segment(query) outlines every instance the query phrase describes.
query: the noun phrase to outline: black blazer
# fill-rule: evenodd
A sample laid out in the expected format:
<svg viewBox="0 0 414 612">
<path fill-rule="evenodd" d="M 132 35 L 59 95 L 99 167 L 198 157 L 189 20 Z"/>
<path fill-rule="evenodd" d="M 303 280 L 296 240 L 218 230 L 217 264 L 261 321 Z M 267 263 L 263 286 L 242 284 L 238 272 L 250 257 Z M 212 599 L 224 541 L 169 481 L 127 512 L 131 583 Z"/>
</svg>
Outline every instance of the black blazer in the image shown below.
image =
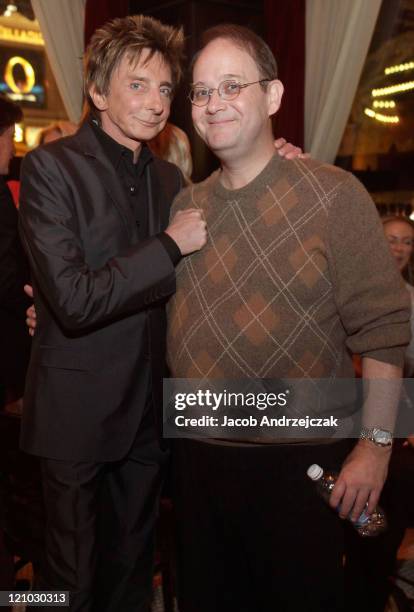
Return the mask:
<svg viewBox="0 0 414 612">
<path fill-rule="evenodd" d="M 168 226 L 170 203 L 182 186 L 182 175 L 176 166 L 158 159 L 149 164 L 146 177 L 149 195 L 149 218 L 150 238 L 139 242 L 133 212 L 111 162 L 105 155 L 90 125 L 85 123 L 74 136 L 62 139 L 28 154 L 23 162 L 20 213 L 21 236 L 31 263 L 38 321 L 26 385 L 21 444 L 25 451 L 45 457 L 77 461 L 113 461 L 121 458 L 128 452 L 138 429 L 151 378 L 155 405 L 159 410 L 162 397 L 161 384 L 165 366 L 165 301 L 175 290 L 175 271 L 168 253 L 155 235 Z"/>
</svg>

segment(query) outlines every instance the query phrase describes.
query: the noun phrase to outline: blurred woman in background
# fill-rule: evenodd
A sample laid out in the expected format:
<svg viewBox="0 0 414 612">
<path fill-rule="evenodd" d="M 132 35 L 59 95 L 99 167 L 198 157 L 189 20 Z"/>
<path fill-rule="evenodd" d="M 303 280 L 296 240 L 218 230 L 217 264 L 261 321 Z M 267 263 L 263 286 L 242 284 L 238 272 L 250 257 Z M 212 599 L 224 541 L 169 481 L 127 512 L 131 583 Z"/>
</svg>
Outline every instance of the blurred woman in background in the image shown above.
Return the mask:
<svg viewBox="0 0 414 612">
<path fill-rule="evenodd" d="M 39 134 L 37 144 L 42 145 L 56 140 L 63 137 L 72 135 L 78 130 L 78 125 L 74 123 L 67 121 L 58 121 L 53 123 L 52 123 L 41 130 Z"/>
<path fill-rule="evenodd" d="M 367 612 L 384 612 L 387 600 L 392 592 L 394 609 L 403 610 L 409 609 L 403 593 L 393 586 L 390 577 L 394 573 L 397 553 L 407 527 L 414 524 L 414 508 L 412 492 L 414 481 L 414 435 L 408 435 L 406 439 L 395 438 L 390 462 L 388 476 L 381 497 L 380 504 L 384 508 L 388 521 L 388 528 L 386 532 L 374 538 L 361 538 L 352 527 L 346 526 L 346 591 L 349 605 L 355 610 Z M 396 216 L 382 218 L 384 233 L 397 266 L 404 277 L 410 277 L 407 273 L 414 247 L 414 225 L 409 218 Z M 404 377 L 411 377 L 414 373 L 414 287 L 406 282 L 406 287 L 410 294 L 412 307 L 411 320 L 412 338 L 406 350 L 404 366 Z M 403 390 L 402 402 L 410 411 L 414 410 L 411 400 Z M 414 421 L 414 416 L 410 416 L 410 422 Z"/>
<path fill-rule="evenodd" d="M 190 143 L 188 138 L 184 131 L 174 124 L 167 123 L 164 129 L 154 139 L 149 142 L 149 147 L 154 154 L 161 158 L 177 165 L 183 173 L 185 180 L 187 184 L 191 183 L 191 178 L 193 167 Z"/>
<path fill-rule="evenodd" d="M 382 219 L 385 237 L 386 237 L 392 254 L 400 271 L 403 275 L 407 273 L 414 245 L 414 224 L 408 217 L 402 217 L 394 216 L 392 217 L 386 217 Z M 412 339 L 406 350 L 404 373 L 404 377 L 411 377 L 414 372 L 414 287 L 410 284 L 406 282 L 406 287 L 410 294 L 412 307 L 411 324 Z"/>
</svg>

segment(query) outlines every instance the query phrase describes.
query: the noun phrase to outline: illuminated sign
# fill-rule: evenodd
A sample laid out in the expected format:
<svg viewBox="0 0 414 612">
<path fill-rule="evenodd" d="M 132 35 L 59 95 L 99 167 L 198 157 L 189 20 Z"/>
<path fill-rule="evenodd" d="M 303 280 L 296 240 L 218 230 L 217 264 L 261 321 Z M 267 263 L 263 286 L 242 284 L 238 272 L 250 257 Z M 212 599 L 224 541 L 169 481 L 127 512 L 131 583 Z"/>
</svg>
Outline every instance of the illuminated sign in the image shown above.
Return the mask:
<svg viewBox="0 0 414 612">
<path fill-rule="evenodd" d="M 45 107 L 44 63 L 45 61 L 43 52 L 37 50 L 20 48 L 19 50 L 9 47 L 0 47 L 0 93 L 21 105 L 41 108 Z"/>
<path fill-rule="evenodd" d="M 0 25 L 0 41 L 14 42 L 35 45 L 40 46 L 44 46 L 44 40 L 42 35 L 40 31 L 30 30 L 26 30 L 18 28 Z"/>
<path fill-rule="evenodd" d="M 35 73 L 31 64 L 24 58 L 17 56 L 15 56 L 10 58 L 6 66 L 4 77 L 6 83 L 14 93 L 30 93 L 35 85 Z M 25 77 L 23 81 L 17 81 L 13 70 L 15 66 L 21 66 Z"/>
</svg>

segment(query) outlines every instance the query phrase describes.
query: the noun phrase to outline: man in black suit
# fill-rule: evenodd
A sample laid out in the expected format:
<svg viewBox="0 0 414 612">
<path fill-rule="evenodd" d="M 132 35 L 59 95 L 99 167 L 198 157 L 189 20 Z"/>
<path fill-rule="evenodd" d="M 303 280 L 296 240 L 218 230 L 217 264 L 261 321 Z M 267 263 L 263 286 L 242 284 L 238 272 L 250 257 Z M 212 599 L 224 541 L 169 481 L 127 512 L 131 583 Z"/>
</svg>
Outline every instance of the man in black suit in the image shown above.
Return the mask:
<svg viewBox="0 0 414 612">
<path fill-rule="evenodd" d="M 25 377 L 30 351 L 30 341 L 25 330 L 25 311 L 29 302 L 23 292 L 23 285 L 29 279 L 27 261 L 23 252 L 18 234 L 18 213 L 11 194 L 5 179 L 9 172 L 9 166 L 15 150 L 14 145 L 14 136 L 15 124 L 22 119 L 22 111 L 16 104 L 0 96 L 0 336 L 1 340 L 0 361 L 0 406 L 5 403 L 17 400 L 23 395 Z"/>
<path fill-rule="evenodd" d="M 157 411 L 160 404 L 164 371 L 165 301 L 175 290 L 175 265 L 183 255 L 202 248 L 206 239 L 206 227 L 198 211 L 179 212 L 168 225 L 170 203 L 182 186 L 182 175 L 176 167 L 153 156 L 145 144 L 162 130 L 168 118 L 173 92 L 181 74 L 180 63 L 183 50 L 183 33 L 148 17 L 138 16 L 114 20 L 95 33 L 86 54 L 85 93 L 92 113 L 76 135 L 56 141 L 27 155 L 22 169 L 21 232 L 31 263 L 38 323 L 29 367 L 22 430 L 22 449 L 41 457 L 47 517 L 46 551 L 47 563 L 43 588 L 71 591 L 70 611 L 133 612 L 148 611 L 151 589 L 154 523 L 165 453 L 159 446 Z"/>
</svg>

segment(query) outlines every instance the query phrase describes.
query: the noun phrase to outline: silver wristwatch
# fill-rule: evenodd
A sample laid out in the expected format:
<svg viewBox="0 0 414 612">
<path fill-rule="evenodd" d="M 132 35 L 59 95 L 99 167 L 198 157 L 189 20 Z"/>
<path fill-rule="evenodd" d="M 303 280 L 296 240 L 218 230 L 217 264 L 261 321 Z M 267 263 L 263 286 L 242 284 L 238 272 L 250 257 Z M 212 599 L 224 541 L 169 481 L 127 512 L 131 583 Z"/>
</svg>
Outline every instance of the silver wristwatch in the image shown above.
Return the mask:
<svg viewBox="0 0 414 612">
<path fill-rule="evenodd" d="M 368 440 L 372 442 L 376 445 L 382 447 L 392 447 L 393 438 L 392 433 L 389 431 L 374 427 L 370 428 L 366 427 L 362 427 L 360 434 L 360 438 Z"/>
</svg>

